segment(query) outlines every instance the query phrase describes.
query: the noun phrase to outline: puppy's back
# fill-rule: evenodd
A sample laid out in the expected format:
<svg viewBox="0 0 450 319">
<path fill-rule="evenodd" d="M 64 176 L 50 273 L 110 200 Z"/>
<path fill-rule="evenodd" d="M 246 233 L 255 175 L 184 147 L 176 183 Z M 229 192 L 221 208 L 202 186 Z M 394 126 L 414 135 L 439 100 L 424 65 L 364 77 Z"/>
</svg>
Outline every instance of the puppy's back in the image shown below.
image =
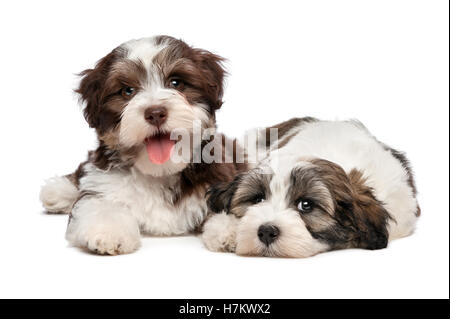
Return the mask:
<svg viewBox="0 0 450 319">
<path fill-rule="evenodd" d="M 367 186 L 373 190 L 374 194 L 393 218 L 389 225 L 389 240 L 409 235 L 414 229 L 415 223 L 420 212 L 416 197 L 416 189 L 412 170 L 406 157 L 403 153 L 393 149 L 380 142 L 358 121 L 326 121 L 312 120 L 305 122 L 298 122 L 298 125 L 290 128 L 291 136 L 287 135 L 278 143 L 278 147 L 270 151 L 270 160 L 278 159 L 281 165 L 287 165 L 289 157 L 293 160 L 303 157 L 312 157 L 325 159 L 339 165 L 348 173 L 355 169 L 361 172 Z"/>
</svg>

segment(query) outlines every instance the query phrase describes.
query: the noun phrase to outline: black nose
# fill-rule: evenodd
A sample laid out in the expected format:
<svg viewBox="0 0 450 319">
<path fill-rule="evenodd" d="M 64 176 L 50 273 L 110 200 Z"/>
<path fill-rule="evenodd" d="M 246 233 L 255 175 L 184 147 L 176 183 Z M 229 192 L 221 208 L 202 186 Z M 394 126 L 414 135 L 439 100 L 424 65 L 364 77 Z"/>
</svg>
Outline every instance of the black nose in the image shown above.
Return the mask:
<svg viewBox="0 0 450 319">
<path fill-rule="evenodd" d="M 144 116 L 148 123 L 155 126 L 159 127 L 166 122 L 168 115 L 167 109 L 165 107 L 161 106 L 154 106 L 147 108 L 145 111 Z"/>
<path fill-rule="evenodd" d="M 268 246 L 275 241 L 278 236 L 279 236 L 280 232 L 279 228 L 273 225 L 261 225 L 258 230 L 258 234 L 259 240 L 265 244 L 267 246 Z"/>
</svg>

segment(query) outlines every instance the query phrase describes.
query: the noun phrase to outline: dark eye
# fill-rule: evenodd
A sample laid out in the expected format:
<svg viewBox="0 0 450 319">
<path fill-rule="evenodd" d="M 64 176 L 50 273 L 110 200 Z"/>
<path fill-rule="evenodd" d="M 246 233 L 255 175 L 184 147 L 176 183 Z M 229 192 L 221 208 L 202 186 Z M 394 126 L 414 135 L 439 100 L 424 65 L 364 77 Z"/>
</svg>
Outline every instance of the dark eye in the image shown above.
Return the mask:
<svg viewBox="0 0 450 319">
<path fill-rule="evenodd" d="M 264 194 L 260 194 L 258 195 L 253 198 L 252 198 L 251 202 L 254 204 L 257 204 L 263 202 L 265 200 L 265 196 Z"/>
<path fill-rule="evenodd" d="M 179 79 L 173 78 L 174 79 L 170 79 L 169 85 L 171 85 L 169 86 L 176 89 L 180 89 L 182 88 L 184 83 Z"/>
<path fill-rule="evenodd" d="M 312 201 L 307 199 L 300 199 L 297 207 L 300 212 L 304 213 L 308 213 L 312 211 L 314 207 L 314 205 Z"/>
<path fill-rule="evenodd" d="M 132 87 L 126 87 L 122 89 L 122 95 L 125 97 L 130 97 L 135 94 L 135 89 Z"/>
</svg>

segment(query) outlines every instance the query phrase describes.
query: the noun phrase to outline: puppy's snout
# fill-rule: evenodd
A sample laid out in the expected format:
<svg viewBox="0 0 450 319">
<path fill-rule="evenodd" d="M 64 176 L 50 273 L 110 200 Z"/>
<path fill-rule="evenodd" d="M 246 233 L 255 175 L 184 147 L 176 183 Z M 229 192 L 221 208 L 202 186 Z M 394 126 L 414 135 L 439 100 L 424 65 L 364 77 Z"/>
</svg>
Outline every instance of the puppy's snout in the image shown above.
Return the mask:
<svg viewBox="0 0 450 319">
<path fill-rule="evenodd" d="M 145 110 L 144 116 L 147 122 L 151 124 L 152 125 L 159 127 L 167 121 L 168 113 L 166 108 L 162 106 L 151 106 Z"/>
<path fill-rule="evenodd" d="M 273 225 L 261 225 L 258 229 L 258 236 L 259 240 L 265 244 L 267 246 L 268 246 L 275 241 L 278 237 L 280 233 L 280 232 L 279 228 Z"/>
</svg>

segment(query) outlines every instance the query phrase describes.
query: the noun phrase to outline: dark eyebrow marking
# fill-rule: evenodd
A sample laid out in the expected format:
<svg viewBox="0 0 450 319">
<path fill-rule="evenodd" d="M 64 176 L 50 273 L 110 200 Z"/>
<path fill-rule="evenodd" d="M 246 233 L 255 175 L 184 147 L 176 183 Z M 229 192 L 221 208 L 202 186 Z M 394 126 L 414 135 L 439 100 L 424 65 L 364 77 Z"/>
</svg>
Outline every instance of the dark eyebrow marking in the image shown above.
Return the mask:
<svg viewBox="0 0 450 319">
<path fill-rule="evenodd" d="M 231 208 L 231 212 L 237 216 L 243 216 L 248 207 L 253 205 L 252 200 L 256 197 L 263 195 L 266 199 L 270 197 L 271 193 L 270 188 L 270 182 L 273 176 L 272 174 L 262 174 L 255 170 L 247 173 L 242 179 L 236 191 L 233 196 L 230 207 Z"/>
</svg>

